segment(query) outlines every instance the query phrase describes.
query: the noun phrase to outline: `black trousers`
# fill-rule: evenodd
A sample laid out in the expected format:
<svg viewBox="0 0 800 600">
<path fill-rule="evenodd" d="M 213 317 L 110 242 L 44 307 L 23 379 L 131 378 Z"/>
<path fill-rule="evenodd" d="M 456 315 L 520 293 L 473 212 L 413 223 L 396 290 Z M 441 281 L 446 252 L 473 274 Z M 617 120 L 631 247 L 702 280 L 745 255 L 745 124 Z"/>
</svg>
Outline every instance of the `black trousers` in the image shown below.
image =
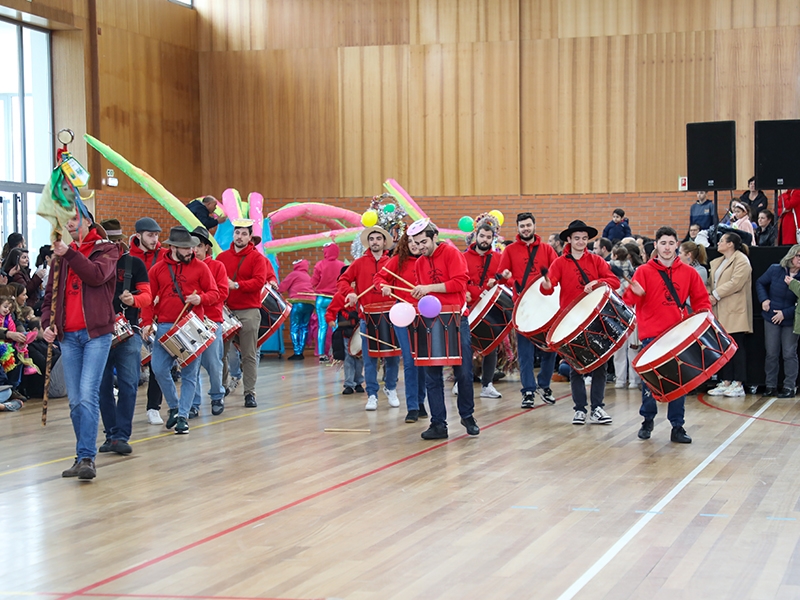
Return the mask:
<svg viewBox="0 0 800 600">
<path fill-rule="evenodd" d="M 730 360 L 719 370 L 719 379 L 726 381 L 743 381 L 746 377 L 747 367 L 747 363 L 745 345 L 745 336 L 749 334 L 742 332 L 729 334 L 738 346 L 738 350 Z"/>
<path fill-rule="evenodd" d="M 147 393 L 147 410 L 153 409 L 160 410 L 162 401 L 162 392 L 153 372 L 152 368 L 149 368 L 149 377 Z"/>
</svg>

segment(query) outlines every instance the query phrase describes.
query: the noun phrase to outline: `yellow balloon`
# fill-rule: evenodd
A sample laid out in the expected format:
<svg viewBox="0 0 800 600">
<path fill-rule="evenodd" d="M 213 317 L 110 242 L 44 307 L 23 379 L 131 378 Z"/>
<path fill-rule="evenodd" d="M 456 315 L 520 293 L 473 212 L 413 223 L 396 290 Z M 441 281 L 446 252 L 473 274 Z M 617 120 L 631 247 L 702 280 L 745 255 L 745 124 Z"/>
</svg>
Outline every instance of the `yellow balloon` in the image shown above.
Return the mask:
<svg viewBox="0 0 800 600">
<path fill-rule="evenodd" d="M 491 210 L 489 214 L 495 217 L 498 221 L 500 226 L 502 226 L 504 222 L 504 215 L 498 210 Z"/>
<path fill-rule="evenodd" d="M 377 224 L 378 220 L 378 216 L 375 210 L 370 209 L 363 213 L 361 221 L 365 227 L 371 227 Z"/>
</svg>

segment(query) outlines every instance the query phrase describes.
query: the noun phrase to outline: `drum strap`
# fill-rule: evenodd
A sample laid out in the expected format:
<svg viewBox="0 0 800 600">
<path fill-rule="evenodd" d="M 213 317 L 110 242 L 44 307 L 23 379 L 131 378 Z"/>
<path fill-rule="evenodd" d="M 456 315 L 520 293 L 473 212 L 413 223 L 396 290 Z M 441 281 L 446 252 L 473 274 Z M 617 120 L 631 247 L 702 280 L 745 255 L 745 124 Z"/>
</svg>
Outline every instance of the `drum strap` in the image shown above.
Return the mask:
<svg viewBox="0 0 800 600">
<path fill-rule="evenodd" d="M 568 259 L 572 260 L 580 273 L 582 279 L 583 285 L 589 284 L 591 280 L 589 278 L 586 273 L 582 269 L 577 261 L 571 253 L 567 254 Z"/>
<path fill-rule="evenodd" d="M 675 289 L 672 281 L 664 271 L 658 270 L 658 272 L 663 280 L 673 300 L 682 312 L 682 314 L 686 307 L 685 304 L 680 301 L 677 293 Z"/>
<path fill-rule="evenodd" d="M 242 264 L 246 257 L 246 255 L 240 259 L 240 260 L 236 268 L 233 276 L 231 279 L 235 282 L 237 279 L 238 272 Z"/>
<path fill-rule="evenodd" d="M 528 261 L 524 272 L 523 277 L 521 284 L 516 282 L 515 283 L 516 290 L 518 294 L 525 290 L 527 281 L 533 266 L 537 252 L 538 252 L 539 245 L 532 245 L 532 250 L 530 250 L 529 255 Z"/>
<path fill-rule="evenodd" d="M 490 250 L 487 254 L 485 258 L 483 271 L 480 280 L 478 287 L 483 288 L 487 272 L 490 265 L 492 259 L 492 255 Z"/>
<path fill-rule="evenodd" d="M 123 291 L 130 291 L 131 287 L 132 275 L 132 256 L 128 253 L 125 258 L 124 274 L 123 283 Z"/>
<path fill-rule="evenodd" d="M 186 304 L 186 301 L 181 291 L 180 287 L 177 283 L 175 275 L 171 265 L 167 264 L 173 283 L 173 289 L 178 295 L 182 303 Z"/>
</svg>

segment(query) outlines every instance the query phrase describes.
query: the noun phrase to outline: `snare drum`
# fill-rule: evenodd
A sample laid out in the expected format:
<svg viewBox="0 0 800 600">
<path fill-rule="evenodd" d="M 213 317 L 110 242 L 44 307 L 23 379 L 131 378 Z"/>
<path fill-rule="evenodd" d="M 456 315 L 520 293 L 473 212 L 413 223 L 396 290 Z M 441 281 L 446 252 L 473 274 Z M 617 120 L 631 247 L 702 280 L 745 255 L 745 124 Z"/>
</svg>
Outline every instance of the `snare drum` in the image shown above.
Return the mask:
<svg viewBox="0 0 800 600">
<path fill-rule="evenodd" d="M 134 332 L 132 326 L 123 314 L 117 314 L 114 324 L 114 330 L 112 338 L 111 347 L 114 347 L 133 336 Z"/>
<path fill-rule="evenodd" d="M 609 286 L 603 283 L 589 293 L 583 293 L 558 315 L 547 336 L 547 345 L 557 352 L 580 374 L 589 373 L 604 364 L 616 350 L 620 348 L 636 326 L 635 314 Z"/>
<path fill-rule="evenodd" d="M 552 351 L 547 344 L 547 335 L 558 316 L 560 293 L 560 286 L 555 286 L 552 295 L 546 295 L 542 293 L 541 288 L 544 278 L 538 278 L 520 295 L 514 308 L 513 323 L 517 332 L 531 340 L 540 349 L 546 351 Z"/>
<path fill-rule="evenodd" d="M 436 317 L 430 318 L 417 315 L 412 327 L 409 327 L 409 333 L 412 337 L 412 348 L 415 353 L 415 366 L 435 366 L 462 365 L 460 330 L 461 314 L 458 306 L 442 306 L 442 312 Z"/>
<path fill-rule="evenodd" d="M 223 312 L 222 333 L 223 341 L 238 333 L 242 326 L 241 322 L 226 305 L 223 305 Z"/>
<path fill-rule="evenodd" d="M 348 352 L 352 357 L 357 358 L 362 358 L 362 338 L 360 332 L 356 329 L 348 342 L 347 347 Z"/>
<path fill-rule="evenodd" d="M 364 319 L 366 326 L 366 333 L 367 351 L 370 357 L 386 357 L 401 356 L 401 351 L 393 325 L 390 320 L 389 313 L 394 301 L 367 304 L 363 307 Z"/>
<path fill-rule="evenodd" d="M 634 369 L 648 385 L 657 401 L 668 402 L 683 396 L 718 372 L 732 357 L 737 350 L 737 345 L 716 319 L 711 311 L 702 311 L 692 315 L 668 329 L 659 336 L 637 355 L 632 364 Z"/>
<path fill-rule="evenodd" d="M 471 334 L 471 344 L 473 349 L 482 356 L 489 354 L 500 344 L 509 332 L 513 323 L 514 304 L 512 293 L 506 286 L 496 285 L 492 289 L 483 291 L 479 301 L 472 307 L 468 318 Z"/>
<path fill-rule="evenodd" d="M 153 345 L 155 340 L 155 336 L 151 334 L 149 338 L 143 338 L 143 342 L 141 350 L 141 366 L 144 367 L 150 364 Z"/>
<path fill-rule="evenodd" d="M 159 342 L 170 355 L 177 359 L 182 368 L 190 364 L 215 340 L 215 335 L 195 313 L 189 311 L 163 335 L 159 338 Z"/>
<path fill-rule="evenodd" d="M 270 338 L 289 317 L 292 309 L 291 305 L 284 300 L 281 295 L 270 286 L 266 286 L 262 292 L 262 303 L 260 309 L 260 315 L 261 319 L 259 327 L 257 346 L 259 347 Z"/>
</svg>

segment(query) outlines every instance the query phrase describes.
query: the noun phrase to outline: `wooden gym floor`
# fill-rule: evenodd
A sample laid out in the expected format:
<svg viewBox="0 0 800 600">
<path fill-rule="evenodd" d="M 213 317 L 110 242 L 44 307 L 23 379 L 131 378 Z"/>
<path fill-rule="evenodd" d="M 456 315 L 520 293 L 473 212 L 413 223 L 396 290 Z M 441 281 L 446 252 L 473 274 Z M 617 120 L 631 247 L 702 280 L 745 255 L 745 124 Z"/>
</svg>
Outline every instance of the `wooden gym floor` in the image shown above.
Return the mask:
<svg viewBox="0 0 800 600">
<path fill-rule="evenodd" d="M 207 405 L 187 436 L 176 436 L 144 421 L 144 387 L 135 419 L 132 456 L 98 455 L 98 478 L 89 483 L 59 477 L 72 462 L 74 440 L 65 399 L 52 402 L 46 429 L 40 426 L 40 402 L 32 401 L 19 413 L 0 413 L 0 598 L 40 598 L 391 599 L 800 598 L 800 411 L 795 400 L 690 398 L 687 428 L 695 443 L 685 446 L 671 444 L 663 406 L 651 441 L 637 440 L 639 392 L 607 388 L 607 408 L 614 425 L 573 426 L 567 383 L 553 384 L 558 404 L 521 411 L 517 382 L 499 383 L 502 400 L 476 400 L 476 417 L 483 430 L 478 438 L 467 438 L 450 408 L 450 439 L 443 443 L 424 442 L 419 436 L 428 423 L 404 424 L 405 408 L 391 409 L 381 393 L 378 412 L 364 412 L 365 395 L 341 396 L 341 372 L 308 360 L 301 364 L 265 358 L 259 370 L 258 409 L 243 409 L 241 387 L 228 398 L 225 414 L 213 418 Z M 370 429 L 371 433 L 323 433 L 324 428 Z"/>
</svg>

